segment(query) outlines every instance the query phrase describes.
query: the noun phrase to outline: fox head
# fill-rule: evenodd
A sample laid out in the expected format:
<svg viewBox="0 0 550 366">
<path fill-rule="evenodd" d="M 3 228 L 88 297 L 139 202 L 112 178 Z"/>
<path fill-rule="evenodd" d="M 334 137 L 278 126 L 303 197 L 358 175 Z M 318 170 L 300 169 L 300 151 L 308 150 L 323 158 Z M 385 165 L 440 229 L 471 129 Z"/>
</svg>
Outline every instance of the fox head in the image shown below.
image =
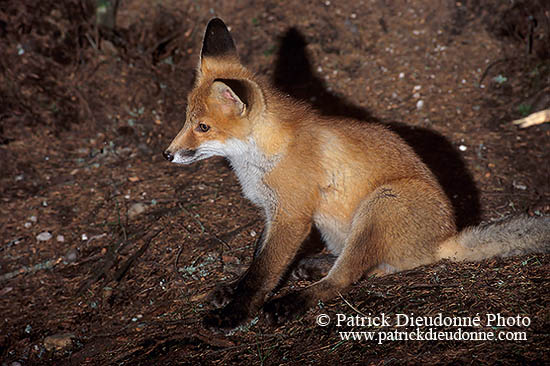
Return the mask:
<svg viewBox="0 0 550 366">
<path fill-rule="evenodd" d="M 169 161 L 181 164 L 188 164 L 214 156 L 230 157 L 239 153 L 251 135 L 255 122 L 259 120 L 265 109 L 265 103 L 262 90 L 253 78 L 253 74 L 246 69 L 240 62 L 233 40 L 225 24 L 219 18 L 214 18 L 208 23 L 205 33 L 197 73 L 195 85 L 188 97 L 188 104 L 186 114 L 186 120 L 183 127 L 162 155 Z"/>
</svg>

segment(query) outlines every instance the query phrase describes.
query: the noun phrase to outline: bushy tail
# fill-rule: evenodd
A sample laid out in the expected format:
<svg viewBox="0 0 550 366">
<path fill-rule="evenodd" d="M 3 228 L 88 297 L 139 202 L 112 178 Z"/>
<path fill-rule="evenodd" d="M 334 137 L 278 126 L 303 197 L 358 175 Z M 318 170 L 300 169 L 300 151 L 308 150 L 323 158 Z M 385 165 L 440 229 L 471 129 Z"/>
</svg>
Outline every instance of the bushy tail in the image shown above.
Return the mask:
<svg viewBox="0 0 550 366">
<path fill-rule="evenodd" d="M 526 216 L 521 216 L 491 224 L 468 228 L 442 243 L 439 249 L 439 255 L 440 259 L 446 258 L 458 261 L 477 261 L 496 256 L 503 257 L 536 253 L 550 253 L 550 217 L 531 218 Z"/>
</svg>

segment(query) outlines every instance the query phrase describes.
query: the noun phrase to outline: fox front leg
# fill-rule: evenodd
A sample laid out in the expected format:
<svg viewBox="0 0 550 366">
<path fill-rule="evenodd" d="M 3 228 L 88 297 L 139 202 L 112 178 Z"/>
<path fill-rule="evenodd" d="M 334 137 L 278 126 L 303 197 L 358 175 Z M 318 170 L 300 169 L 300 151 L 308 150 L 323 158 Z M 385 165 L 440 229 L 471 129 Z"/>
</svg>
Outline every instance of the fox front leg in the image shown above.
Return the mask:
<svg viewBox="0 0 550 366">
<path fill-rule="evenodd" d="M 203 323 L 205 327 L 215 330 L 230 330 L 244 323 L 262 307 L 266 297 L 276 286 L 287 268 L 294 258 L 301 244 L 309 233 L 311 226 L 310 221 L 293 218 L 279 217 L 273 221 L 267 230 L 261 250 L 257 254 L 250 267 L 238 281 L 234 287 L 216 291 L 217 295 L 222 295 L 221 303 L 225 302 L 225 306 L 211 312 L 204 318 Z"/>
</svg>

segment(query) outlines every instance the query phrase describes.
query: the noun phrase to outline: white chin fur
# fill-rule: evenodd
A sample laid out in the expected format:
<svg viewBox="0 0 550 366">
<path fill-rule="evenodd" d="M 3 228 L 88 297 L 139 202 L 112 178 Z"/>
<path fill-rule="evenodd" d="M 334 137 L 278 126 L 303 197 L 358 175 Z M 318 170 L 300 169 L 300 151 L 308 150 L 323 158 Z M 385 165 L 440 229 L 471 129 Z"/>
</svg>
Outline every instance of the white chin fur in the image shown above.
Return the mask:
<svg viewBox="0 0 550 366">
<path fill-rule="evenodd" d="M 247 143 L 236 139 L 229 139 L 224 143 L 217 141 L 207 141 L 201 144 L 196 150 L 195 154 L 191 156 L 185 154 L 178 150 L 174 155 L 173 163 L 186 165 L 215 156 L 230 157 L 235 155 L 239 155 L 247 150 Z"/>
<path fill-rule="evenodd" d="M 182 152 L 178 151 L 174 154 L 174 159 L 170 162 L 177 164 L 182 164 L 187 165 L 192 163 L 196 161 L 196 157 L 195 159 L 196 154 L 192 156 L 187 156 L 180 153 Z"/>
</svg>

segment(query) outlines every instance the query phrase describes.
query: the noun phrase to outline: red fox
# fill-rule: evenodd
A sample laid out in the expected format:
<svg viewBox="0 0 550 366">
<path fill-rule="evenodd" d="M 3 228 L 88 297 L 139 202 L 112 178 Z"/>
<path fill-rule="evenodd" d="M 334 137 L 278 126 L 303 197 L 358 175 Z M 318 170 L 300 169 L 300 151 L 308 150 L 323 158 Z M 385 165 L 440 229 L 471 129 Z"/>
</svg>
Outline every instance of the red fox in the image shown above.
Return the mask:
<svg viewBox="0 0 550 366">
<path fill-rule="evenodd" d="M 457 234 L 452 206 L 432 172 L 402 139 L 382 125 L 322 116 L 305 104 L 280 93 L 241 64 L 232 37 L 222 20 L 216 18 L 207 23 L 195 85 L 189 95 L 185 125 L 162 155 L 170 162 L 188 164 L 214 156 L 226 156 L 237 176 L 245 196 L 262 209 L 265 216 L 265 227 L 259 247 L 249 268 L 235 283 L 217 288 L 212 295 L 213 304 L 219 308 L 205 316 L 204 325 L 213 329 L 232 329 L 246 321 L 263 307 L 267 320 L 276 324 L 286 321 L 321 301 L 330 299 L 366 274 L 382 274 L 405 270 L 447 258 L 458 261 L 549 251 L 550 243 L 550 218 L 517 218 L 505 223 L 467 229 Z M 318 229 L 327 248 L 337 258 L 325 277 L 305 288 L 274 299 L 267 299 L 282 278 L 313 226 Z"/>
</svg>

